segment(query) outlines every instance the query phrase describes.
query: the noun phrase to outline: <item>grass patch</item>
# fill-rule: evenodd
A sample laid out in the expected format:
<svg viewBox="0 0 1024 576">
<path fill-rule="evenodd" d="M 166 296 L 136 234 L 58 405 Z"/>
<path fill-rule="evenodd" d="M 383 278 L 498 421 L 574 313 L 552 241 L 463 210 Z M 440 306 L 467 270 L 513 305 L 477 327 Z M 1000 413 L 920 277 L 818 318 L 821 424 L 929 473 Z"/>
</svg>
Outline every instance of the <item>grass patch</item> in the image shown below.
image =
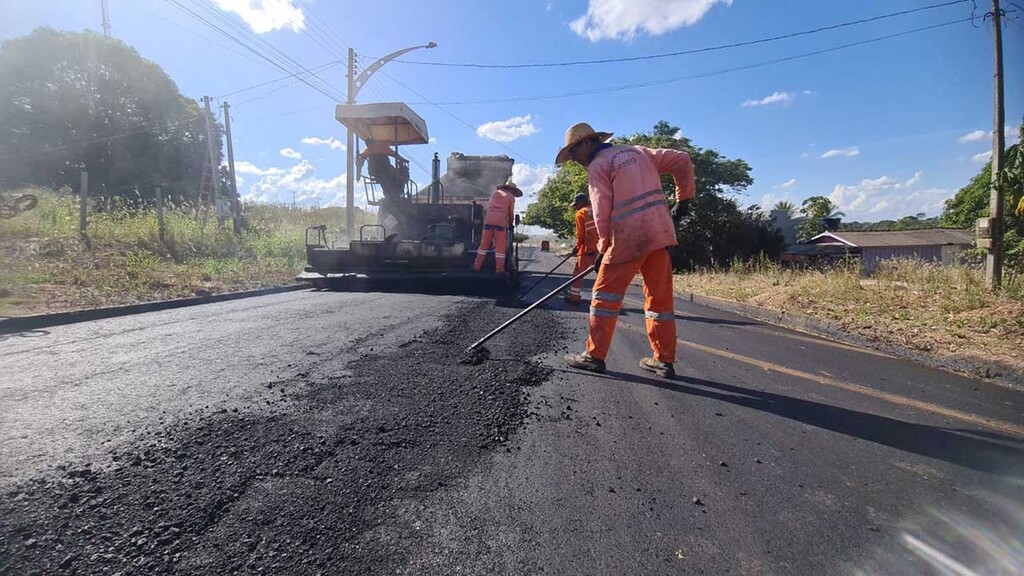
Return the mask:
<svg viewBox="0 0 1024 576">
<path fill-rule="evenodd" d="M 40 198 L 39 206 L 12 219 L 0 220 L 0 255 L 4 264 L 0 270 L 0 315 L 11 316 L 105 306 L 288 284 L 305 264 L 304 238 L 306 226 L 324 224 L 336 229 L 344 220 L 344 209 L 335 207 L 314 209 L 274 205 L 246 204 L 243 209 L 249 226 L 239 237 L 233 234 L 230 226 L 218 227 L 213 217 L 204 225 L 191 206 L 166 206 L 165 211 L 165 241 L 160 243 L 156 211 L 152 208 L 139 209 L 120 203 L 90 212 L 87 230 L 92 249 L 88 248 L 78 235 L 78 199 L 35 188 L 27 191 Z M 357 224 L 367 216 L 361 212 L 357 214 Z"/>
<path fill-rule="evenodd" d="M 677 276 L 674 281 L 678 292 L 689 292 L 757 305 L 772 309 L 799 313 L 837 322 L 847 330 L 879 342 L 898 345 L 940 355 L 995 359 L 1024 369 L 1020 350 L 1024 348 L 1024 277 L 1012 273 L 1005 275 L 1003 292 L 995 294 L 986 289 L 983 270 L 965 266 L 943 266 L 915 261 L 888 261 L 871 277 L 862 277 L 855 261 L 826 270 L 790 270 L 769 262 L 735 265 L 725 270 L 708 270 Z"/>
</svg>

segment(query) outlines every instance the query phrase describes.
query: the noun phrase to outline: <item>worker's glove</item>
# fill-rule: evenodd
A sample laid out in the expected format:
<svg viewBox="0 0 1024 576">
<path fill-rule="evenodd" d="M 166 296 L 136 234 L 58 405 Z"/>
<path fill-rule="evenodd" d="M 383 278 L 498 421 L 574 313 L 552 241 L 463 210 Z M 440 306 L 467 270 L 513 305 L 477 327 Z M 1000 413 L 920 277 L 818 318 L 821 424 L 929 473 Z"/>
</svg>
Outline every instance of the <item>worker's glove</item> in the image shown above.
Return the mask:
<svg viewBox="0 0 1024 576">
<path fill-rule="evenodd" d="M 604 254 L 599 252 L 596 256 L 594 262 L 594 266 L 595 270 L 599 269 L 603 259 Z"/>
<path fill-rule="evenodd" d="M 678 225 L 689 213 L 689 206 L 690 200 L 684 200 L 682 201 L 678 201 L 672 209 L 671 214 L 673 221 Z"/>
</svg>

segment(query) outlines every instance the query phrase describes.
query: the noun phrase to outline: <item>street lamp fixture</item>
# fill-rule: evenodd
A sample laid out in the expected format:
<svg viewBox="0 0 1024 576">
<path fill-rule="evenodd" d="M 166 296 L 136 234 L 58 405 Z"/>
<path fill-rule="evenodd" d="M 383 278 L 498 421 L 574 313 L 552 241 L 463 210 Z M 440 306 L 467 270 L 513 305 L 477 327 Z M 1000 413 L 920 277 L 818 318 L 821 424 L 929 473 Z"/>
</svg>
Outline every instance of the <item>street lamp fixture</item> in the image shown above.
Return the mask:
<svg viewBox="0 0 1024 576">
<path fill-rule="evenodd" d="M 437 44 L 432 41 L 425 45 L 414 46 L 396 51 L 380 58 L 364 69 L 359 75 L 355 77 L 355 50 L 349 47 L 348 56 L 348 86 L 346 103 L 350 105 L 355 103 L 358 93 L 374 73 L 389 62 L 411 51 L 423 48 L 428 49 L 436 48 Z M 346 232 L 351 242 L 355 225 L 354 218 L 354 135 L 351 128 L 346 128 L 347 136 L 346 163 Z"/>
</svg>

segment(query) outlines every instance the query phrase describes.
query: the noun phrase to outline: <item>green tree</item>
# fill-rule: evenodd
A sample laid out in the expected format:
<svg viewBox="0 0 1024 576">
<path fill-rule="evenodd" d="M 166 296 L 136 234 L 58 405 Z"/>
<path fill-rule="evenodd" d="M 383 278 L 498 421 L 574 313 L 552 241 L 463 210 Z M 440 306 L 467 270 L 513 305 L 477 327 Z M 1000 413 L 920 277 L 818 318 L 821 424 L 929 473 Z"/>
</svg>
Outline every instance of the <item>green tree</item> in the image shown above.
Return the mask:
<svg viewBox="0 0 1024 576">
<path fill-rule="evenodd" d="M 131 197 L 136 188 L 147 197 L 158 184 L 170 198 L 195 196 L 207 155 L 205 113 L 194 101 L 181 95 L 176 85 L 161 68 L 122 42 L 90 32 L 74 33 L 41 28 L 27 36 L 0 43 L 0 155 L 0 189 L 32 184 L 56 186 L 65 184 L 77 189 L 80 169 L 88 170 L 91 193 Z M 216 145 L 219 150 L 221 139 L 219 125 L 215 130 Z"/>
<path fill-rule="evenodd" d="M 588 193 L 588 179 L 586 170 L 578 164 L 571 162 L 562 166 L 544 185 L 539 192 L 537 201 L 528 207 L 524 219 L 524 224 L 540 226 L 553 231 L 559 238 L 566 239 L 573 237 L 575 233 L 572 202 L 577 193 Z"/>
<path fill-rule="evenodd" d="M 736 258 L 747 259 L 764 252 L 773 257 L 781 253 L 784 244 L 781 235 L 771 227 L 759 208 L 753 212 L 744 212 L 730 195 L 744 190 L 753 183 L 749 165 L 741 159 L 728 159 L 715 150 L 697 147 L 687 138 L 678 136 L 681 130 L 665 121 L 659 121 L 652 131 L 614 139 L 611 143 L 683 150 L 689 154 L 694 166 L 697 194 L 691 205 L 693 216 L 680 226 L 677 234 L 680 244 L 674 255 L 674 263 L 677 268 L 691 269 L 698 266 L 726 265 Z M 538 200 L 527 212 L 527 223 L 546 227 L 565 239 L 572 236 L 574 227 L 570 205 L 574 194 L 587 191 L 587 175 L 584 168 L 571 162 L 563 166 L 541 189 Z M 670 204 L 675 204 L 675 187 L 670 175 L 662 175 L 662 185 Z"/>
<path fill-rule="evenodd" d="M 1005 231 L 1004 244 L 1007 267 L 1024 273 L 1024 209 L 1019 214 L 1014 211 L 1024 199 L 1024 150 L 1021 145 L 1024 138 L 1024 122 L 1018 129 L 1018 141 L 1005 150 L 1004 157 L 1004 169 L 1000 171 L 1005 203 L 1003 209 L 1003 227 Z M 974 229 L 977 219 L 989 217 L 992 178 L 990 161 L 971 180 L 967 185 L 959 190 L 954 197 L 945 201 L 941 221 L 943 226 L 965 229 Z"/>
<path fill-rule="evenodd" d="M 782 211 L 786 213 L 789 218 L 794 218 L 797 213 L 797 208 L 793 203 L 789 201 L 784 200 L 776 203 L 772 208 L 773 211 Z"/>
<path fill-rule="evenodd" d="M 845 215 L 827 196 L 813 196 L 804 200 L 799 212 L 807 218 L 797 226 L 797 240 L 803 242 L 826 231 L 826 227 L 822 221 L 826 219 L 839 218 Z"/>
</svg>

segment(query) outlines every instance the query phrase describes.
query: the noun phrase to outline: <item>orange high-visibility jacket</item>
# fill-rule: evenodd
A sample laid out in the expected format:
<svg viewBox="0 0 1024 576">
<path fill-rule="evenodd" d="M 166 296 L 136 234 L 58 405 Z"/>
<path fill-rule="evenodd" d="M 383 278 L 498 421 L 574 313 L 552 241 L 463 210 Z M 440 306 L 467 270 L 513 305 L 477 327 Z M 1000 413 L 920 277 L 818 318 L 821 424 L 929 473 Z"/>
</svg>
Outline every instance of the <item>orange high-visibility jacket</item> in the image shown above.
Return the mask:
<svg viewBox="0 0 1024 576">
<path fill-rule="evenodd" d="M 598 250 L 604 254 L 604 262 L 609 263 L 628 261 L 642 257 L 656 250 L 677 244 L 675 228 L 660 181 L 660 173 L 670 173 L 675 181 L 677 201 L 689 200 L 695 197 L 695 178 L 690 157 L 684 152 L 668 149 L 651 149 L 639 146 L 619 145 L 600 150 L 588 167 L 590 198 L 599 238 Z"/>
<path fill-rule="evenodd" d="M 496 189 L 489 201 L 484 223 L 485 225 L 498 226 L 505 228 L 509 227 L 513 219 L 515 198 L 512 194 L 503 190 Z"/>
<path fill-rule="evenodd" d="M 595 254 L 598 250 L 597 246 L 599 239 L 591 208 L 588 206 L 584 206 L 575 212 L 576 247 L 574 252 L 578 256 L 586 254 Z"/>
</svg>

